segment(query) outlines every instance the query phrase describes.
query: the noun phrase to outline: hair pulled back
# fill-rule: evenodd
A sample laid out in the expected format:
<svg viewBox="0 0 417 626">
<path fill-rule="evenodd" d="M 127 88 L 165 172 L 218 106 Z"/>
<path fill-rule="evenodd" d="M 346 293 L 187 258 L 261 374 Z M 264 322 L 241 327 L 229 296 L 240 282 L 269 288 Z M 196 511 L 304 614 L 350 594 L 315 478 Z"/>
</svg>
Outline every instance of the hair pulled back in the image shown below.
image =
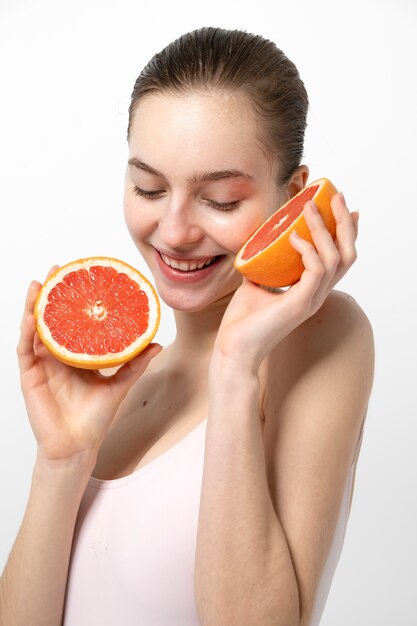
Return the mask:
<svg viewBox="0 0 417 626">
<path fill-rule="evenodd" d="M 226 90 L 230 92 L 239 92 L 246 96 L 261 122 L 262 135 L 259 139 L 271 159 L 279 161 L 280 179 L 277 184 L 286 185 L 302 160 L 308 105 L 307 92 L 296 67 L 274 43 L 260 36 L 240 30 L 229 30 L 211 27 L 203 27 L 180 36 L 151 58 L 140 74 L 135 83 L 129 108 L 128 141 L 135 111 L 141 97 L 155 93 L 183 94 L 191 90 Z"/>
</svg>

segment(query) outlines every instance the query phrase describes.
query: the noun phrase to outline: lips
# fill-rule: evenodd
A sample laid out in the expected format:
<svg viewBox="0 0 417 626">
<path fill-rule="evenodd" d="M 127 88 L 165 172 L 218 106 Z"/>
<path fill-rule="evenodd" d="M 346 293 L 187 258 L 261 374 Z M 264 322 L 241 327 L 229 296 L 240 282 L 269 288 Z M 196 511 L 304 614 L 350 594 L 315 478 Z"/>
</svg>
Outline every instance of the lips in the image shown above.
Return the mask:
<svg viewBox="0 0 417 626">
<path fill-rule="evenodd" d="M 200 269 L 179 269 L 172 267 L 164 261 L 160 252 L 156 249 L 154 249 L 157 262 L 163 276 L 171 281 L 184 283 L 185 284 L 191 284 L 203 280 L 216 270 L 216 268 L 226 256 L 222 255 L 213 257 L 204 257 L 208 260 L 212 260 L 209 264 L 204 266 Z M 204 259 L 199 263 L 204 262 Z M 195 258 L 193 263 L 196 263 Z"/>
</svg>

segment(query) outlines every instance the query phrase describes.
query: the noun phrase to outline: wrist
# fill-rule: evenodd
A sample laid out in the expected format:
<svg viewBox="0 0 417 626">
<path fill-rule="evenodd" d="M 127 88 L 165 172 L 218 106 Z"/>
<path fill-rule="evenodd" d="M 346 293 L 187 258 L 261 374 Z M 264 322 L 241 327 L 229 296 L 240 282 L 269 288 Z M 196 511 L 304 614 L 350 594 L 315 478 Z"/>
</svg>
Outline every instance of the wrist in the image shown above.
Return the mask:
<svg viewBox="0 0 417 626">
<path fill-rule="evenodd" d="M 258 373 L 254 373 L 250 368 L 243 368 L 238 364 L 222 358 L 213 362 L 213 367 L 209 377 L 208 410 L 209 422 L 213 424 L 220 423 L 222 428 L 235 428 L 238 423 L 240 428 L 245 428 L 244 424 L 252 423 L 255 418 L 261 414 L 262 410 L 260 406 L 260 383 Z"/>
<path fill-rule="evenodd" d="M 243 384 L 259 383 L 259 365 L 253 360 L 240 358 L 240 354 L 232 355 L 228 355 L 220 351 L 215 351 L 212 355 L 209 367 L 209 384 L 212 383 L 216 385 L 223 384 L 227 387 L 237 387 L 241 388 Z"/>
<path fill-rule="evenodd" d="M 72 484 L 77 485 L 87 482 L 94 468 L 97 461 L 97 452 L 88 450 L 76 454 L 66 459 L 51 459 L 43 458 L 38 452 L 33 471 L 33 476 L 38 480 L 50 486 L 59 486 Z"/>
</svg>

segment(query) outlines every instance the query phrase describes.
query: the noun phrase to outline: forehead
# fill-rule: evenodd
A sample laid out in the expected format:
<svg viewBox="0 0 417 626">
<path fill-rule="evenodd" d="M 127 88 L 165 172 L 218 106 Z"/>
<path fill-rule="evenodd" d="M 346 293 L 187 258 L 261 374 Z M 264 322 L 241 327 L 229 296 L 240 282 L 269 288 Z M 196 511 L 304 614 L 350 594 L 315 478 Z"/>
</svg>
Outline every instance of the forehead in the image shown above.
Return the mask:
<svg viewBox="0 0 417 626">
<path fill-rule="evenodd" d="M 142 99 L 136 109 L 132 124 L 129 144 L 131 157 L 137 157 L 165 174 L 188 176 L 197 170 L 216 169 L 236 169 L 246 172 L 257 179 L 271 174 L 271 166 L 262 149 L 258 139 L 259 133 L 258 122 L 247 100 L 242 95 L 210 92 L 206 93 L 191 92 L 183 95 L 161 94 L 153 94 Z"/>
</svg>

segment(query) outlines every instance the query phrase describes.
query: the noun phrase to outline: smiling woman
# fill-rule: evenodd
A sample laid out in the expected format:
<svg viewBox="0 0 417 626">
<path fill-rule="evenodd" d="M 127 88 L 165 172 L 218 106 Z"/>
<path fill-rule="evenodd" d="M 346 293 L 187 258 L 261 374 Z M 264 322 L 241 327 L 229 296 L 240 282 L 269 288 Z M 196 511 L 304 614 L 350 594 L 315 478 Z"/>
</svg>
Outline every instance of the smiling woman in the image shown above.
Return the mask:
<svg viewBox="0 0 417 626">
<path fill-rule="evenodd" d="M 291 245 L 300 253 L 305 268 L 300 280 L 285 292 L 272 293 L 245 279 L 234 267 L 234 257 L 245 241 L 277 207 L 306 186 L 309 170 L 301 161 L 309 98 L 295 66 L 273 42 L 243 31 L 205 27 L 179 37 L 151 59 L 136 81 L 129 110 L 128 140 L 129 152 L 124 191 L 124 216 L 134 244 L 148 265 L 160 297 L 174 310 L 176 339 L 163 350 L 148 349 L 107 379 L 93 372 L 76 371 L 51 357 L 35 337 L 32 308 L 41 284 L 33 282 L 28 293 L 18 350 L 22 387 L 38 450 L 27 513 L 1 581 L 0 622 L 17 626 L 51 623 L 76 626 L 142 623 L 160 626 L 211 624 L 279 626 L 318 626 L 344 540 L 367 405 L 372 387 L 374 356 L 372 329 L 364 312 L 350 296 L 333 288 L 356 260 L 357 217 L 337 192 L 330 199 L 337 230 L 334 241 L 315 207 L 306 203 L 303 213 L 315 244 L 290 236 Z"/>
<path fill-rule="evenodd" d="M 160 295 L 173 310 L 184 309 L 195 312 L 206 307 L 210 300 L 225 297 L 236 289 L 241 281 L 233 266 L 233 260 L 242 243 L 283 200 L 287 192 L 275 183 L 280 164 L 272 164 L 257 140 L 258 121 L 249 102 L 232 93 L 218 91 L 207 93 L 201 89 L 179 94 L 163 93 L 146 95 L 135 108 L 134 118 L 130 125 L 130 153 L 125 188 L 125 216 L 128 228 L 138 248 L 150 267 Z M 217 264 L 193 273 L 170 271 L 163 257 L 154 257 L 155 249 L 171 259 L 189 263 L 219 257 Z M 301 184 L 308 168 L 304 167 L 295 175 L 293 186 Z"/>
</svg>

